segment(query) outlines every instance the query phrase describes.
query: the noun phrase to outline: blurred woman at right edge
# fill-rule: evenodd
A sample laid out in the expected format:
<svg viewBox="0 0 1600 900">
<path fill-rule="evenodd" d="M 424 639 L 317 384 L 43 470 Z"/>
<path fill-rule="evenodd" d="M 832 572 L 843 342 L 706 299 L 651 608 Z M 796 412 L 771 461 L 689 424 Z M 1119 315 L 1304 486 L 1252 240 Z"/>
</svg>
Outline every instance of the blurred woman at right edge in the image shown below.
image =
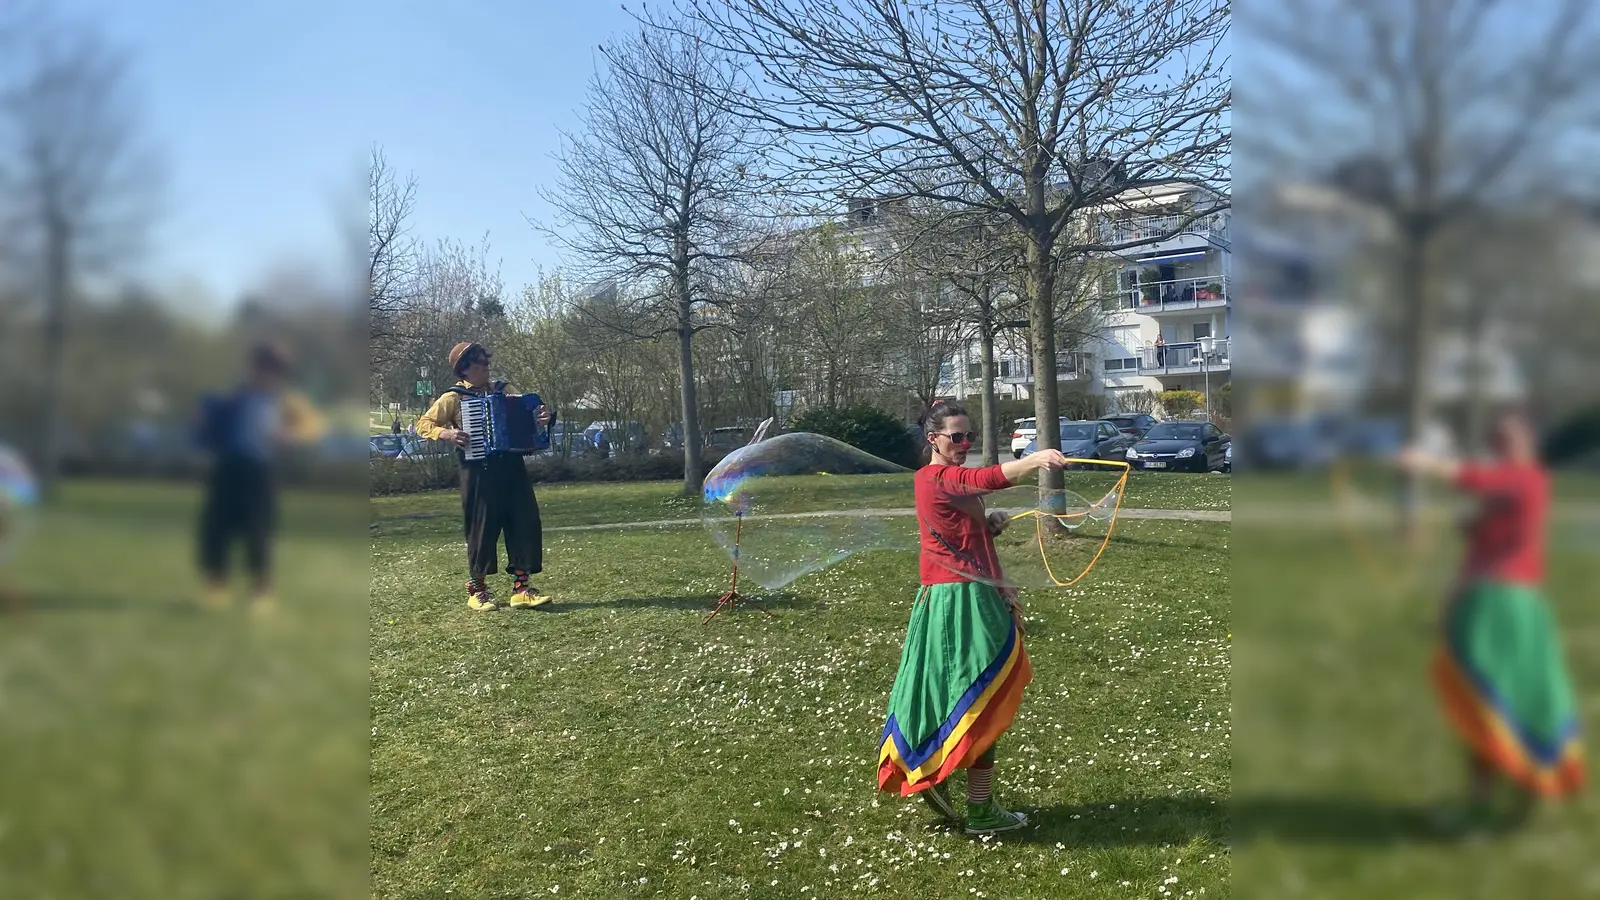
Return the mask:
<svg viewBox="0 0 1600 900">
<path fill-rule="evenodd" d="M 1492 459 L 1481 463 L 1458 462 L 1408 448 L 1398 460 L 1403 468 L 1444 480 L 1480 502 L 1476 517 L 1468 529 L 1468 547 L 1459 576 L 1444 610 L 1431 673 L 1447 719 L 1467 747 L 1469 758 L 1469 800 L 1465 817 L 1451 824 L 1473 829 L 1521 823 L 1539 801 L 1569 797 L 1584 785 L 1585 771 L 1578 731 L 1577 707 L 1561 648 L 1556 621 L 1542 591 L 1546 573 L 1546 534 L 1551 502 L 1551 478 L 1538 456 L 1535 431 L 1525 415 L 1509 410 L 1495 420 Z M 1495 807 L 1496 786 L 1510 786 L 1515 804 L 1508 817 Z"/>
</svg>

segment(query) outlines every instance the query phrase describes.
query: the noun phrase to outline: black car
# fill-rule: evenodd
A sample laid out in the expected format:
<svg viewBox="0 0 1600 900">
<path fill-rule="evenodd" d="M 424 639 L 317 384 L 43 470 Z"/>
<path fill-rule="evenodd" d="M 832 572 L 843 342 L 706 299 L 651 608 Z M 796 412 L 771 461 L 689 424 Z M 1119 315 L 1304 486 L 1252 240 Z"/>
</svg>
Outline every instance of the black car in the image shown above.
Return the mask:
<svg viewBox="0 0 1600 900">
<path fill-rule="evenodd" d="M 1135 469 L 1204 472 L 1220 470 L 1225 466 L 1231 437 L 1220 432 L 1214 425 L 1204 422 L 1163 422 L 1152 427 L 1125 455 Z"/>
<path fill-rule="evenodd" d="M 1158 422 L 1153 416 L 1146 414 L 1123 414 L 1104 417 L 1104 421 L 1110 422 L 1114 426 L 1123 434 L 1136 439 L 1140 437 Z"/>
<path fill-rule="evenodd" d="M 1065 456 L 1084 459 L 1121 460 L 1134 441 L 1132 437 L 1123 433 L 1109 421 L 1062 422 L 1059 427 L 1060 449 Z M 1026 446 L 1021 455 L 1031 454 L 1038 449 L 1036 438 Z"/>
</svg>

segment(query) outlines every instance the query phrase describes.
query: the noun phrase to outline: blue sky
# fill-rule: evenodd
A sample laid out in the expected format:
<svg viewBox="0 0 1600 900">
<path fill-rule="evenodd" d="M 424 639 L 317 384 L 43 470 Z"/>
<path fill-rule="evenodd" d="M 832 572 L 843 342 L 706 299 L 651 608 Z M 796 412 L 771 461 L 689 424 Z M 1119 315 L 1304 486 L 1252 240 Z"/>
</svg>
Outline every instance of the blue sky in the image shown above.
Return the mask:
<svg viewBox="0 0 1600 900">
<path fill-rule="evenodd" d="M 559 128 L 572 127 L 596 58 L 595 47 L 631 22 L 615 0 L 597 3 L 511 2 L 504 0 L 291 0 L 230 4 L 174 0 L 71 0 L 61 8 L 93 16 L 111 39 L 129 49 L 150 140 L 166 162 L 168 183 L 149 274 L 159 285 L 195 277 L 221 302 L 228 303 L 274 268 L 306 261 L 335 266 L 346 248 L 337 226 L 338 215 L 365 218 L 365 164 L 371 143 L 383 144 L 391 165 L 420 179 L 414 232 L 423 239 L 452 238 L 474 243 L 488 231 L 492 260 L 500 260 L 508 288 L 516 290 L 558 259 L 524 217 L 544 215 L 537 186 L 553 181 Z"/>
</svg>

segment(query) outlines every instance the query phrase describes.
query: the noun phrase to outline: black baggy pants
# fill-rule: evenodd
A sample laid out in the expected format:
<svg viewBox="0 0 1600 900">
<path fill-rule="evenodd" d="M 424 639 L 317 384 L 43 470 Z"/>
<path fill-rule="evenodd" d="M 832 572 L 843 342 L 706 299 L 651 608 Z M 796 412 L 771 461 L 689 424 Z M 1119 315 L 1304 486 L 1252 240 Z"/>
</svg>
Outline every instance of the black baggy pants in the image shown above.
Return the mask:
<svg viewBox="0 0 1600 900">
<path fill-rule="evenodd" d="M 509 569 L 532 574 L 542 571 L 542 528 L 538 506 L 523 457 L 509 454 L 493 454 L 480 461 L 463 462 L 461 469 L 461 490 L 470 577 L 479 579 L 497 572 L 497 552 L 500 536 L 504 534 Z"/>
<path fill-rule="evenodd" d="M 272 547 L 277 515 L 276 483 L 271 463 L 240 456 L 222 456 L 216 460 L 208 478 L 199 528 L 199 554 L 201 571 L 211 581 L 221 581 L 228 577 L 231 551 L 236 541 L 244 544 L 248 572 L 260 583 L 269 581 L 272 558 Z"/>
</svg>

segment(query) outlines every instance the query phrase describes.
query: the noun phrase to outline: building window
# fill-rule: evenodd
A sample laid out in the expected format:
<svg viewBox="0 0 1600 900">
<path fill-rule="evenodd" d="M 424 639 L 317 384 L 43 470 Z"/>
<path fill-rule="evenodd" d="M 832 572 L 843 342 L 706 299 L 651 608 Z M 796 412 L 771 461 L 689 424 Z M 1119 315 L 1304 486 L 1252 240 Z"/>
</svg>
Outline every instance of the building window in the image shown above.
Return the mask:
<svg viewBox="0 0 1600 900">
<path fill-rule="evenodd" d="M 1195 323 L 1193 326 L 1193 339 L 1197 341 L 1211 337 L 1211 327 L 1210 323 Z"/>
<path fill-rule="evenodd" d="M 968 363 L 967 370 L 967 380 L 977 380 L 981 378 L 981 363 L 977 362 Z"/>
<path fill-rule="evenodd" d="M 949 384 L 953 382 L 955 371 L 953 363 L 949 362 L 945 362 L 940 364 L 939 379 L 941 384 Z"/>
<path fill-rule="evenodd" d="M 1104 370 L 1108 373 L 1116 373 L 1126 371 L 1137 370 L 1138 366 L 1138 359 L 1135 357 L 1108 359 L 1104 360 Z"/>
<path fill-rule="evenodd" d="M 1008 359 L 1003 359 L 999 361 L 999 373 L 1000 377 L 1010 377 L 1012 373 L 1012 361 Z"/>
</svg>

